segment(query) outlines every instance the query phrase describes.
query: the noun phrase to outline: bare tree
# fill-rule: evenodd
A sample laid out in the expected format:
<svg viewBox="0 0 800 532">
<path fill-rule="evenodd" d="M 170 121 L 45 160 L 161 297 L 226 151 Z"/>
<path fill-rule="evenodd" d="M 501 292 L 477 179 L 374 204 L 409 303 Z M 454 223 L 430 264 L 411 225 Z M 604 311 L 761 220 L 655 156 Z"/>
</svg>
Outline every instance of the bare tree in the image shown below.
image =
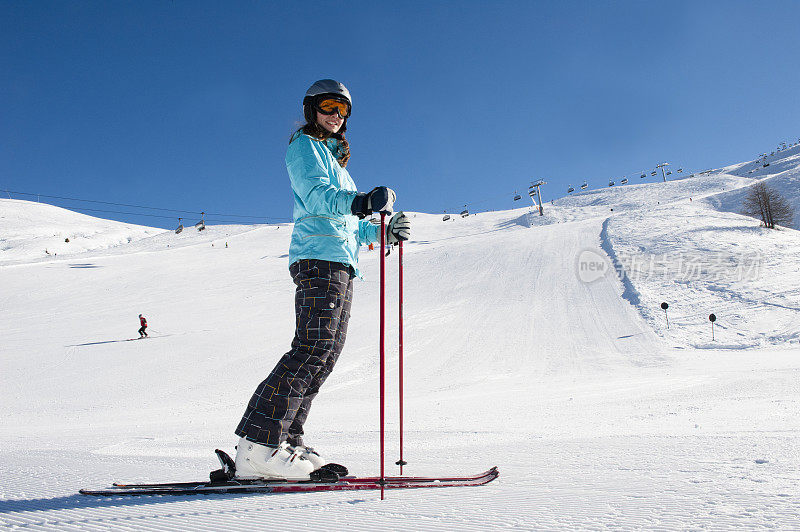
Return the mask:
<svg viewBox="0 0 800 532">
<path fill-rule="evenodd" d="M 793 220 L 794 212 L 792 207 L 787 200 L 783 197 L 775 190 L 762 182 L 760 182 L 750 187 L 747 195 L 744 200 L 742 214 L 760 219 L 765 227 L 774 229 L 776 225 L 785 226 L 791 226 Z"/>
</svg>

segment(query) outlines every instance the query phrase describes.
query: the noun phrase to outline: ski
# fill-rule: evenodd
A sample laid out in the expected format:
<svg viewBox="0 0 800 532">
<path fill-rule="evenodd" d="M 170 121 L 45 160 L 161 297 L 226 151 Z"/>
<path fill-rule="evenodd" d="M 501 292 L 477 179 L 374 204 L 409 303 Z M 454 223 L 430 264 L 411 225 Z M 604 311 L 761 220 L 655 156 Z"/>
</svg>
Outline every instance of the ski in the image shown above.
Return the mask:
<svg viewBox="0 0 800 532">
<path fill-rule="evenodd" d="M 441 477 L 433 477 L 411 476 L 384 477 L 384 482 L 388 484 L 400 482 L 406 482 L 429 483 L 447 481 L 476 481 L 492 475 L 497 476 L 498 471 L 496 466 L 479 474 L 471 476 Z M 140 484 L 122 483 L 114 483 L 112 488 L 142 489 L 147 488 L 174 487 L 186 487 L 190 488 L 213 483 L 196 481 L 194 482 L 156 483 L 144 483 Z M 345 476 L 338 479 L 340 481 L 344 481 L 352 483 L 380 483 L 380 477 L 375 476 L 365 477 Z M 301 481 L 303 482 L 310 483 L 310 481 Z"/>
<path fill-rule="evenodd" d="M 85 495 L 104 496 L 157 495 L 188 495 L 242 493 L 289 493 L 335 491 L 429 488 L 438 487 L 456 487 L 479 486 L 489 483 L 499 476 L 498 468 L 494 467 L 478 475 L 459 477 L 387 477 L 382 481 L 377 477 L 344 477 L 334 481 L 326 481 L 238 480 L 234 479 L 210 482 L 193 482 L 150 484 L 119 484 L 103 489 L 81 489 L 80 493 Z"/>
</svg>

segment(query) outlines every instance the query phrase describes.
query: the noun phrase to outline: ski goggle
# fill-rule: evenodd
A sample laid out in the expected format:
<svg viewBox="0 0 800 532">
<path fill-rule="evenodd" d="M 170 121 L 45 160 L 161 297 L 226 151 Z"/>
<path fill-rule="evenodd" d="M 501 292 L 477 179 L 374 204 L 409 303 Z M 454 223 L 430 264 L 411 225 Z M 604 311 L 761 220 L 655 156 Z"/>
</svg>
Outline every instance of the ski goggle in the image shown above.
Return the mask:
<svg viewBox="0 0 800 532">
<path fill-rule="evenodd" d="M 339 116 L 343 118 L 349 118 L 351 109 L 349 103 L 343 100 L 331 98 L 325 98 L 316 103 L 315 106 L 316 110 L 322 114 L 327 115 L 331 115 L 338 112 Z"/>
</svg>

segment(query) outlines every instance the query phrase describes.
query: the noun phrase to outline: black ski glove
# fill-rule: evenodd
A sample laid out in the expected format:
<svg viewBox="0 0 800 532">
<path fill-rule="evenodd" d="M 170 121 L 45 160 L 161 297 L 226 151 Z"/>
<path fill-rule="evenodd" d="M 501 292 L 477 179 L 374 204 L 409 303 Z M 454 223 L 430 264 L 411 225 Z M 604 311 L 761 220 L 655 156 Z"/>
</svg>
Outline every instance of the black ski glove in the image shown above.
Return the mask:
<svg viewBox="0 0 800 532">
<path fill-rule="evenodd" d="M 390 215 L 393 211 L 393 204 L 396 198 L 395 192 L 391 189 L 384 186 L 374 188 L 370 193 L 358 193 L 353 200 L 351 207 L 352 214 L 358 216 L 361 220 L 374 212 L 383 212 Z"/>
<path fill-rule="evenodd" d="M 407 241 L 410 237 L 410 219 L 401 211 L 394 215 L 391 219 L 388 225 L 387 238 L 387 244 L 391 246 L 403 241 Z"/>
</svg>

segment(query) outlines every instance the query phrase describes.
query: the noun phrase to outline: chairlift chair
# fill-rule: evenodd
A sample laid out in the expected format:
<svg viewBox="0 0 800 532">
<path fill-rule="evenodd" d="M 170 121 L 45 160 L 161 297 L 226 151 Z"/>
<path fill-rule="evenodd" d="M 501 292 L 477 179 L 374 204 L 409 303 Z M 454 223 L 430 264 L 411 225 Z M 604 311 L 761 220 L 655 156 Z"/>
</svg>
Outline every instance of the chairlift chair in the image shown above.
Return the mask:
<svg viewBox="0 0 800 532">
<path fill-rule="evenodd" d="M 667 171 L 666 174 L 667 175 L 671 175 L 672 172 L 671 171 Z"/>
<path fill-rule="evenodd" d="M 651 176 L 656 176 L 657 174 L 657 170 L 656 172 L 655 170 L 651 172 Z"/>
<path fill-rule="evenodd" d="M 588 184 L 585 180 L 584 182 L 581 186 L 582 191 L 583 190 L 587 188 L 588 186 Z"/>
<path fill-rule="evenodd" d="M 608 186 L 611 187 L 615 185 L 614 181 L 612 180 L 610 180 Z"/>
<path fill-rule="evenodd" d="M 446 214 L 444 215 L 442 220 L 445 221 L 451 220 L 450 219 L 450 215 L 448 214 Z"/>
<path fill-rule="evenodd" d="M 569 193 L 567 194 L 574 192 L 574 187 L 573 187 L 570 185 L 567 191 Z"/>
<path fill-rule="evenodd" d="M 628 179 L 627 178 L 623 178 L 620 183 L 623 184 L 623 185 L 628 183 Z"/>
<path fill-rule="evenodd" d="M 182 224 L 182 218 L 179 218 L 179 224 L 175 231 L 176 234 L 178 234 L 182 232 L 184 228 Z"/>
<path fill-rule="evenodd" d="M 677 171 L 677 173 L 682 173 L 683 171 L 682 167 L 681 169 L 680 167 Z"/>
<path fill-rule="evenodd" d="M 205 230 L 204 216 L 204 212 L 201 212 L 201 221 L 200 221 L 195 224 L 195 228 L 199 231 L 201 231 Z"/>
<path fill-rule="evenodd" d="M 469 212 L 466 205 L 465 204 L 465 209 L 459 214 L 463 217 L 467 217 L 469 214 Z"/>
<path fill-rule="evenodd" d="M 513 198 L 513 201 L 516 201 L 521 199 L 521 195 L 519 194 L 515 191 L 515 194 Z"/>
<path fill-rule="evenodd" d="M 642 179 L 646 177 L 646 173 L 642 173 L 640 176 L 641 179 L 642 177 Z"/>
</svg>

